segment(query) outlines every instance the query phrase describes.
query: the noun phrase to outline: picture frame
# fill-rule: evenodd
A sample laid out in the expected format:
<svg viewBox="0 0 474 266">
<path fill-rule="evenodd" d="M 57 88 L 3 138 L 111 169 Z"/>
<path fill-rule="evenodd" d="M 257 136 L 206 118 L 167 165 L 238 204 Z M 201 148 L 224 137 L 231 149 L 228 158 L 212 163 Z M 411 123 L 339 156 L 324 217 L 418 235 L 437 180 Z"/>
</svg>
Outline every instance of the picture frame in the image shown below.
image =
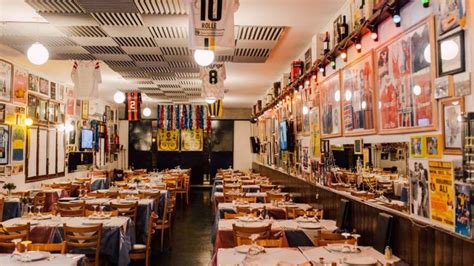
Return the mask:
<svg viewBox="0 0 474 266">
<path fill-rule="evenodd" d="M 341 70 L 342 104 L 343 115 L 342 119 L 343 136 L 355 136 L 375 134 L 377 130 L 376 115 L 374 71 L 373 50 L 371 50 L 346 66 Z"/>
<path fill-rule="evenodd" d="M 50 84 L 50 99 L 55 100 L 57 100 L 57 83 L 51 81 Z"/>
<path fill-rule="evenodd" d="M 362 26 L 365 21 L 372 16 L 373 12 L 374 4 L 375 1 L 371 0 L 367 1 L 363 0 L 350 0 L 351 24 L 351 31 L 357 30 L 358 28 Z"/>
<path fill-rule="evenodd" d="M 319 84 L 320 101 L 321 137 L 324 138 L 329 138 L 342 136 L 342 113 L 341 94 L 340 73 L 341 72 L 337 71 L 325 79 Z"/>
<path fill-rule="evenodd" d="M 87 120 L 89 117 L 89 101 L 87 100 L 83 100 L 81 101 L 82 103 L 82 108 L 81 117 L 83 120 Z"/>
<path fill-rule="evenodd" d="M 12 102 L 15 103 L 23 104 L 23 105 L 27 103 L 27 94 L 29 82 L 28 77 L 29 79 L 29 75 L 28 73 L 25 69 L 21 68 L 15 66 L 14 70 L 13 85 Z"/>
<path fill-rule="evenodd" d="M 29 91 L 38 92 L 39 90 L 39 77 L 33 74 L 29 73 L 28 78 L 28 89 Z"/>
<path fill-rule="evenodd" d="M 441 101 L 442 122 L 443 142 L 443 154 L 449 154 L 458 155 L 462 154 L 462 116 L 465 110 L 463 97 L 453 97 Z"/>
<path fill-rule="evenodd" d="M 10 152 L 9 148 L 10 138 L 10 133 L 9 126 L 4 124 L 0 125 L 0 138 L 4 141 L 0 142 L 0 165 L 4 165 L 8 164 L 9 160 Z"/>
<path fill-rule="evenodd" d="M 293 97 L 293 113 L 295 118 L 296 126 L 296 132 L 302 132 L 303 130 L 303 114 L 302 110 L 303 106 L 303 101 L 301 93 L 295 93 Z"/>
<path fill-rule="evenodd" d="M 465 24 L 466 8 L 467 10 L 466 1 L 464 0 L 437 0 L 439 1 L 434 1 L 436 5 L 434 9 L 437 15 L 437 31 L 440 37 L 441 36 L 460 26 Z"/>
<path fill-rule="evenodd" d="M 13 82 L 13 64 L 4 60 L 0 59 L 0 101 L 7 102 L 11 102 L 11 97 Z"/>
<path fill-rule="evenodd" d="M 50 93 L 50 86 L 49 81 L 45 79 L 40 77 L 39 80 L 39 93 L 41 94 L 49 97 Z"/>
<path fill-rule="evenodd" d="M 377 120 L 379 134 L 396 134 L 414 132 L 435 131 L 438 126 L 438 116 L 437 105 L 434 99 L 433 81 L 436 76 L 436 66 L 430 62 L 435 60 L 435 46 L 434 17 L 431 15 L 400 34 L 389 40 L 375 50 L 375 59 L 376 97 L 379 109 Z M 426 49 L 430 50 L 430 58 L 424 58 Z M 403 88 L 412 88 L 412 90 L 407 90 Z"/>
<path fill-rule="evenodd" d="M 343 19 L 343 15 L 339 15 L 333 22 L 333 29 L 332 42 L 332 46 L 333 48 L 338 45 L 338 40 L 340 35 L 340 31 L 339 26 Z"/>
<path fill-rule="evenodd" d="M 410 156 L 413 158 L 421 158 L 425 157 L 425 152 L 426 148 L 424 144 L 424 136 L 420 135 L 416 136 L 411 136 L 410 139 Z"/>
<path fill-rule="evenodd" d="M 438 40 L 437 47 L 438 47 L 437 51 L 438 73 L 439 76 L 451 75 L 464 72 L 466 68 L 465 55 L 465 43 L 464 30 L 460 30 L 450 35 Z M 452 53 L 457 52 L 454 54 Z"/>
<path fill-rule="evenodd" d="M 434 96 L 435 99 L 439 99 L 453 96 L 454 92 L 453 76 L 449 75 L 441 77 L 435 79 L 434 81 L 434 85 L 435 89 Z"/>
<path fill-rule="evenodd" d="M 443 135 L 439 134 L 435 134 L 437 135 L 425 135 L 423 140 L 425 149 L 425 154 L 427 158 L 441 158 L 443 155 L 443 143 L 442 145 L 443 139 Z"/>
<path fill-rule="evenodd" d="M 355 139 L 354 142 L 354 154 L 358 155 L 362 155 L 363 153 L 363 139 Z"/>
<path fill-rule="evenodd" d="M 6 105 L 2 103 L 0 103 L 0 123 L 4 123 L 5 122 L 6 110 Z"/>
<path fill-rule="evenodd" d="M 453 76 L 453 78 L 454 96 L 459 97 L 470 95 L 471 95 L 472 91 L 471 90 L 471 73 L 469 72 L 465 72 Z"/>
<path fill-rule="evenodd" d="M 39 102 L 38 98 L 34 95 L 30 94 L 28 94 L 28 100 L 27 113 L 27 117 L 28 117 L 35 121 L 39 118 L 38 113 Z"/>
<path fill-rule="evenodd" d="M 38 122 L 46 123 L 48 118 L 48 102 L 46 99 L 38 98 L 37 112 L 36 117 L 38 118 Z"/>
</svg>

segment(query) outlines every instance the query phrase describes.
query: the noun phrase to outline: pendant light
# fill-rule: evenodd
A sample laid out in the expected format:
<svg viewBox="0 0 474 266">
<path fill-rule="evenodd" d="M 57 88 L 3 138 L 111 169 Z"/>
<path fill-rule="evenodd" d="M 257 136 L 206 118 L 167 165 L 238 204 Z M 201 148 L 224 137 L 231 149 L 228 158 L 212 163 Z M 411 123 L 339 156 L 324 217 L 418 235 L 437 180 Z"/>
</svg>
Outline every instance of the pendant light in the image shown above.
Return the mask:
<svg viewBox="0 0 474 266">
<path fill-rule="evenodd" d="M 27 56 L 30 62 L 36 65 L 42 65 L 48 61 L 49 57 L 49 53 L 45 46 L 39 42 L 35 42 L 35 43 L 31 45 L 27 52 Z"/>
<path fill-rule="evenodd" d="M 123 92 L 119 91 L 118 91 L 114 94 L 113 99 L 114 97 L 114 102 L 118 104 L 123 103 L 125 100 L 125 94 Z"/>
<path fill-rule="evenodd" d="M 142 112 L 143 116 L 148 117 L 151 115 L 151 109 L 149 107 L 145 107 Z"/>
<path fill-rule="evenodd" d="M 201 66 L 207 66 L 211 64 L 214 60 L 215 59 L 215 55 L 213 51 L 209 50 L 205 50 L 197 49 L 194 53 L 194 58 L 197 64 Z"/>
</svg>

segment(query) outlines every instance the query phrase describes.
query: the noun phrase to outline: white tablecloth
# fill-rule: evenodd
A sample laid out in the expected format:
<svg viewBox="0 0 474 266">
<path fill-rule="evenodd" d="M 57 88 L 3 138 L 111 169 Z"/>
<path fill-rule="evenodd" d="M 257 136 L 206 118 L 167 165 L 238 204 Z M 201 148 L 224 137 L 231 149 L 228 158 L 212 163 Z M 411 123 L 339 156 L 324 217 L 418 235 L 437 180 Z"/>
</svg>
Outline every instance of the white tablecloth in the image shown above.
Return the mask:
<svg viewBox="0 0 474 266">
<path fill-rule="evenodd" d="M 342 260 L 357 257 L 371 257 L 377 260 L 383 264 L 381 265 L 386 265 L 387 262 L 392 264 L 401 260 L 398 257 L 392 256 L 393 259 L 387 260 L 384 255 L 379 252 L 372 247 L 366 247 L 358 246 L 361 252 L 357 253 L 346 253 L 331 251 L 325 247 L 299 247 L 303 254 L 308 260 L 319 261 L 320 258 L 324 258 L 326 263 L 336 262 L 338 263 Z"/>
<path fill-rule="evenodd" d="M 277 265 L 278 263 L 295 264 L 300 264 L 308 261 L 297 248 L 269 248 L 265 249 L 265 253 L 259 254 L 253 256 L 241 253 L 236 252 L 233 248 L 229 249 L 219 249 L 217 256 L 217 265 L 221 266 L 228 265 Z"/>
<path fill-rule="evenodd" d="M 14 258 L 11 258 L 11 254 L 0 254 L 0 265 L 5 266 L 30 266 L 28 265 L 35 266 L 55 266 L 53 265 L 62 266 L 77 266 L 79 261 L 86 256 L 77 254 L 68 254 L 64 255 L 58 254 L 52 254 L 50 258 L 44 260 L 32 262 L 21 262 Z"/>
</svg>

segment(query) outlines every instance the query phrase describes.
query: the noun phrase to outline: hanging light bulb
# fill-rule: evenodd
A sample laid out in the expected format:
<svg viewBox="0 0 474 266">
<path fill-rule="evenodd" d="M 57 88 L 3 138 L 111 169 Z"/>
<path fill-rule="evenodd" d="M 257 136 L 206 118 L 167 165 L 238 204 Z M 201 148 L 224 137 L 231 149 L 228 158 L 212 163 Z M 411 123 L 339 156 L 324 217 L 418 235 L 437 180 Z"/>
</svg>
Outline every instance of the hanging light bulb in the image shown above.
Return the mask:
<svg viewBox="0 0 474 266">
<path fill-rule="evenodd" d="M 123 92 L 119 91 L 118 91 L 114 94 L 113 98 L 114 96 L 114 102 L 119 104 L 124 102 L 125 100 L 125 94 Z"/>
<path fill-rule="evenodd" d="M 335 59 L 331 59 L 331 62 L 330 62 L 332 69 L 334 69 L 335 71 L 336 67 L 336 60 Z"/>
<path fill-rule="evenodd" d="M 305 86 L 308 87 L 309 87 L 310 83 L 310 81 L 308 80 L 305 81 Z"/>
<path fill-rule="evenodd" d="M 322 73 L 326 72 L 325 71 L 325 66 L 322 64 L 320 64 L 319 67 L 319 71 Z"/>
<path fill-rule="evenodd" d="M 341 57 L 345 63 L 346 61 L 347 63 L 347 52 L 344 48 L 344 51 L 343 49 L 341 53 Z"/>
<path fill-rule="evenodd" d="M 211 64 L 214 60 L 215 59 L 215 55 L 213 51 L 209 50 L 205 50 L 197 49 L 194 53 L 194 58 L 197 64 L 201 66 L 207 66 Z"/>
<path fill-rule="evenodd" d="M 420 86 L 419 85 L 415 85 L 413 88 L 413 91 L 414 95 L 419 96 L 421 94 L 421 90 L 422 90 Z"/>
<path fill-rule="evenodd" d="M 367 103 L 364 99 L 364 101 L 362 101 L 361 106 L 364 111 L 367 107 Z"/>
<path fill-rule="evenodd" d="M 37 43 L 32 44 L 28 50 L 27 52 L 27 56 L 30 62 L 36 65 L 41 65 L 47 62 L 49 58 L 49 53 L 45 46 L 39 42 L 35 42 Z"/>
<path fill-rule="evenodd" d="M 298 88 L 300 90 L 304 89 L 303 88 L 303 85 L 300 84 Z"/>
<path fill-rule="evenodd" d="M 309 108 L 307 106 L 303 106 L 303 107 L 302 111 L 303 115 L 307 115 L 309 112 Z"/>
<path fill-rule="evenodd" d="M 378 27 L 375 25 L 370 26 L 369 28 L 371 32 L 370 36 L 373 41 L 377 42 L 378 40 Z"/>
<path fill-rule="evenodd" d="M 355 47 L 358 53 L 361 53 L 362 46 L 361 43 L 361 39 L 360 37 L 356 37 L 355 42 Z"/>
<path fill-rule="evenodd" d="M 26 118 L 25 121 L 25 125 L 28 126 L 28 127 L 33 125 L 33 120 L 30 118 Z"/>
<path fill-rule="evenodd" d="M 205 99 L 206 103 L 210 104 L 214 104 L 215 103 L 217 99 L 214 97 L 208 97 Z"/>
<path fill-rule="evenodd" d="M 148 117 L 151 115 L 151 109 L 149 107 L 145 107 L 142 112 L 143 116 Z"/>
<path fill-rule="evenodd" d="M 317 77 L 314 73 L 312 76 L 313 81 L 314 79 L 315 81 Z"/>
<path fill-rule="evenodd" d="M 396 27 L 400 27 L 401 25 L 401 18 L 399 9 L 396 7 L 395 6 L 392 12 L 392 19 L 396 26 Z"/>
</svg>

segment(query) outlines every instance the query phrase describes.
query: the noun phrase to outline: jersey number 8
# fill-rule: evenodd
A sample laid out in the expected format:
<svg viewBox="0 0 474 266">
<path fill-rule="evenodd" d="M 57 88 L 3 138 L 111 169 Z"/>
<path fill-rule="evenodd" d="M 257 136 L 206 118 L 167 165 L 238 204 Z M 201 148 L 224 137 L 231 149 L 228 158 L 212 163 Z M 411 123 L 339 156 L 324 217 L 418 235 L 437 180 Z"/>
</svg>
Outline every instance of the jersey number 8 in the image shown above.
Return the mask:
<svg viewBox="0 0 474 266">
<path fill-rule="evenodd" d="M 218 72 L 215 70 L 210 70 L 209 73 L 209 83 L 212 84 L 217 84 L 218 82 Z"/>
</svg>

